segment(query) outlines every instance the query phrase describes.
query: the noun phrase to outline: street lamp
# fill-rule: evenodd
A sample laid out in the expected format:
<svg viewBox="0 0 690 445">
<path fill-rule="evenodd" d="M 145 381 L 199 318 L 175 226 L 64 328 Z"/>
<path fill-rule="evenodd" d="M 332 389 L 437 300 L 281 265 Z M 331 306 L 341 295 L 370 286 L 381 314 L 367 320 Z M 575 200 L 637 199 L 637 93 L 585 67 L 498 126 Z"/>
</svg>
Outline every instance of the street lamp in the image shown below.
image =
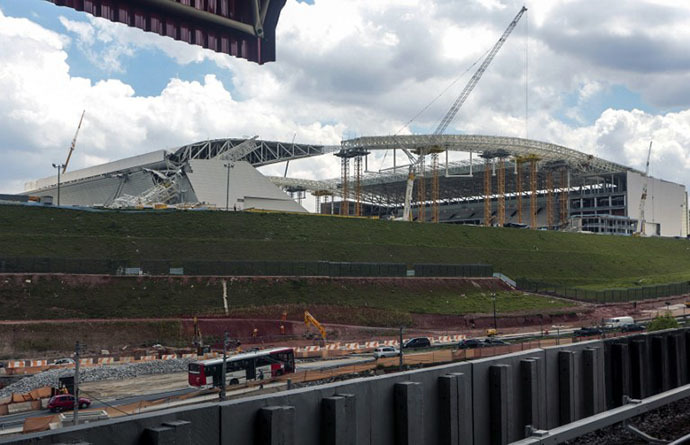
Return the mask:
<svg viewBox="0 0 690 445">
<path fill-rule="evenodd" d="M 221 378 L 221 386 L 219 395 L 220 401 L 225 401 L 226 397 L 226 384 L 227 362 L 227 349 L 229 341 L 228 331 L 225 330 L 223 340 L 223 356 Z"/>
<path fill-rule="evenodd" d="M 57 206 L 60 206 L 60 196 L 61 176 L 61 170 L 64 169 L 65 165 L 52 163 L 52 166 L 57 169 Z"/>
<path fill-rule="evenodd" d="M 229 209 L 229 185 L 230 169 L 234 167 L 234 163 L 227 163 L 223 165 L 225 166 L 227 170 L 226 189 L 226 205 L 225 207 L 227 212 Z"/>
</svg>

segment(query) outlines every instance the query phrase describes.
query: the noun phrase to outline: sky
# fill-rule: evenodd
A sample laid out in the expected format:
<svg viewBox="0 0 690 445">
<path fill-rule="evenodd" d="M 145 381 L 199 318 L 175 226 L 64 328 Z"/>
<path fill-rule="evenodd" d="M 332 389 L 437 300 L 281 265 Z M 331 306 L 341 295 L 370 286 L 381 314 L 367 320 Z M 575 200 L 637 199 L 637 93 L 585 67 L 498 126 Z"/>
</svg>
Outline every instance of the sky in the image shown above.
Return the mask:
<svg viewBox="0 0 690 445">
<path fill-rule="evenodd" d="M 69 170 L 163 149 L 170 149 L 205 139 L 259 135 L 260 139 L 319 144 L 339 144 L 341 140 L 359 136 L 432 133 L 473 73 L 473 66 L 494 44 L 524 3 L 510 0 L 314 0 L 309 2 L 287 1 L 277 26 L 277 61 L 260 65 L 101 19 L 41 0 L 0 0 L 0 193 L 20 193 L 27 181 L 56 174 L 51 164 L 65 161 L 82 110 L 87 110 Z M 523 137 L 563 145 L 644 171 L 649 143 L 653 139 L 650 175 L 690 186 L 690 32 L 690 5 L 679 0 L 630 0 L 623 2 L 592 0 L 527 0 L 527 11 L 446 132 Z M 339 159 L 328 155 L 290 163 L 288 175 L 315 180 L 339 176 Z M 378 170 L 392 163 L 390 155 L 370 154 L 369 169 Z M 283 175 L 285 164 L 261 168 L 266 175 Z"/>
</svg>

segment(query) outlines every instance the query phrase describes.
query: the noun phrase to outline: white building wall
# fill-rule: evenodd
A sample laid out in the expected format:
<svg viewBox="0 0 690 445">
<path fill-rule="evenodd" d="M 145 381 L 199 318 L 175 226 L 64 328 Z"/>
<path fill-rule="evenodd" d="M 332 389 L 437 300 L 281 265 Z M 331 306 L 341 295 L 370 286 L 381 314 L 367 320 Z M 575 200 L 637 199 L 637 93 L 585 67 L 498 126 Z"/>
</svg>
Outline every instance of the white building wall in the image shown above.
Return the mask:
<svg viewBox="0 0 690 445">
<path fill-rule="evenodd" d="M 656 224 L 660 225 L 660 236 L 688 236 L 688 230 L 687 192 L 684 185 L 673 183 L 648 176 L 648 191 L 645 206 L 645 218 L 648 224 L 646 228 L 647 235 L 654 235 L 656 231 Z M 645 177 L 637 172 L 627 171 L 627 202 L 628 216 L 634 219 L 640 219 L 639 209 Z"/>
<path fill-rule="evenodd" d="M 203 202 L 221 208 L 225 208 L 227 195 L 229 208 L 240 210 L 253 208 L 267 210 L 298 212 L 306 212 L 306 210 L 248 163 L 244 161 L 237 161 L 230 170 L 229 187 L 227 187 L 228 171 L 225 165 L 226 161 L 218 160 L 189 160 L 191 171 L 186 173 L 199 202 Z"/>
</svg>

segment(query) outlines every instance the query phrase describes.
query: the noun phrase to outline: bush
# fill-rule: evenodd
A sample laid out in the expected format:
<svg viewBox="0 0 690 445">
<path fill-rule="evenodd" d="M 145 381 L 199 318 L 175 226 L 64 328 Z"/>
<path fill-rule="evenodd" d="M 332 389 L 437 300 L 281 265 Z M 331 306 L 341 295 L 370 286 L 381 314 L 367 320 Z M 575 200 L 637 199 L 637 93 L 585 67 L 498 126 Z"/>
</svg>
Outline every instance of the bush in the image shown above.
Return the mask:
<svg viewBox="0 0 690 445">
<path fill-rule="evenodd" d="M 657 331 L 666 329 L 677 328 L 679 327 L 677 320 L 670 314 L 664 315 L 659 315 L 653 319 L 651 323 L 648 326 L 648 331 Z"/>
</svg>

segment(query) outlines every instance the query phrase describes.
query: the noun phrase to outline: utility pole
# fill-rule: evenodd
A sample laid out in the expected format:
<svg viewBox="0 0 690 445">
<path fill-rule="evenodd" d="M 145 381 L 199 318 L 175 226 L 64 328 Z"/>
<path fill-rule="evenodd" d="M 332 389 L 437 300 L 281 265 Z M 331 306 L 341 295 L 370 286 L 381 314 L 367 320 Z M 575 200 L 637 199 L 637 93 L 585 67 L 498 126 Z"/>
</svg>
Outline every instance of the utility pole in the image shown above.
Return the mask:
<svg viewBox="0 0 690 445">
<path fill-rule="evenodd" d="M 223 357 L 221 378 L 220 401 L 225 401 L 226 397 L 226 379 L 227 357 L 228 333 L 229 332 L 225 331 L 223 339 Z"/>
<path fill-rule="evenodd" d="M 232 163 L 227 163 L 223 165 L 227 168 L 226 190 L 226 205 L 225 207 L 227 212 L 229 209 L 229 183 L 230 169 L 234 167 Z"/>
<path fill-rule="evenodd" d="M 74 394 L 73 419 L 73 424 L 78 425 L 79 398 L 79 377 L 80 355 L 80 344 L 77 339 L 75 346 L 75 365 L 74 388 Z"/>
<path fill-rule="evenodd" d="M 401 372 L 403 369 L 403 327 L 401 326 L 399 330 L 399 368 Z"/>
<path fill-rule="evenodd" d="M 60 206 L 60 197 L 61 177 L 61 170 L 66 166 L 63 164 L 57 164 L 53 163 L 52 166 L 57 169 L 57 206 Z"/>
</svg>

